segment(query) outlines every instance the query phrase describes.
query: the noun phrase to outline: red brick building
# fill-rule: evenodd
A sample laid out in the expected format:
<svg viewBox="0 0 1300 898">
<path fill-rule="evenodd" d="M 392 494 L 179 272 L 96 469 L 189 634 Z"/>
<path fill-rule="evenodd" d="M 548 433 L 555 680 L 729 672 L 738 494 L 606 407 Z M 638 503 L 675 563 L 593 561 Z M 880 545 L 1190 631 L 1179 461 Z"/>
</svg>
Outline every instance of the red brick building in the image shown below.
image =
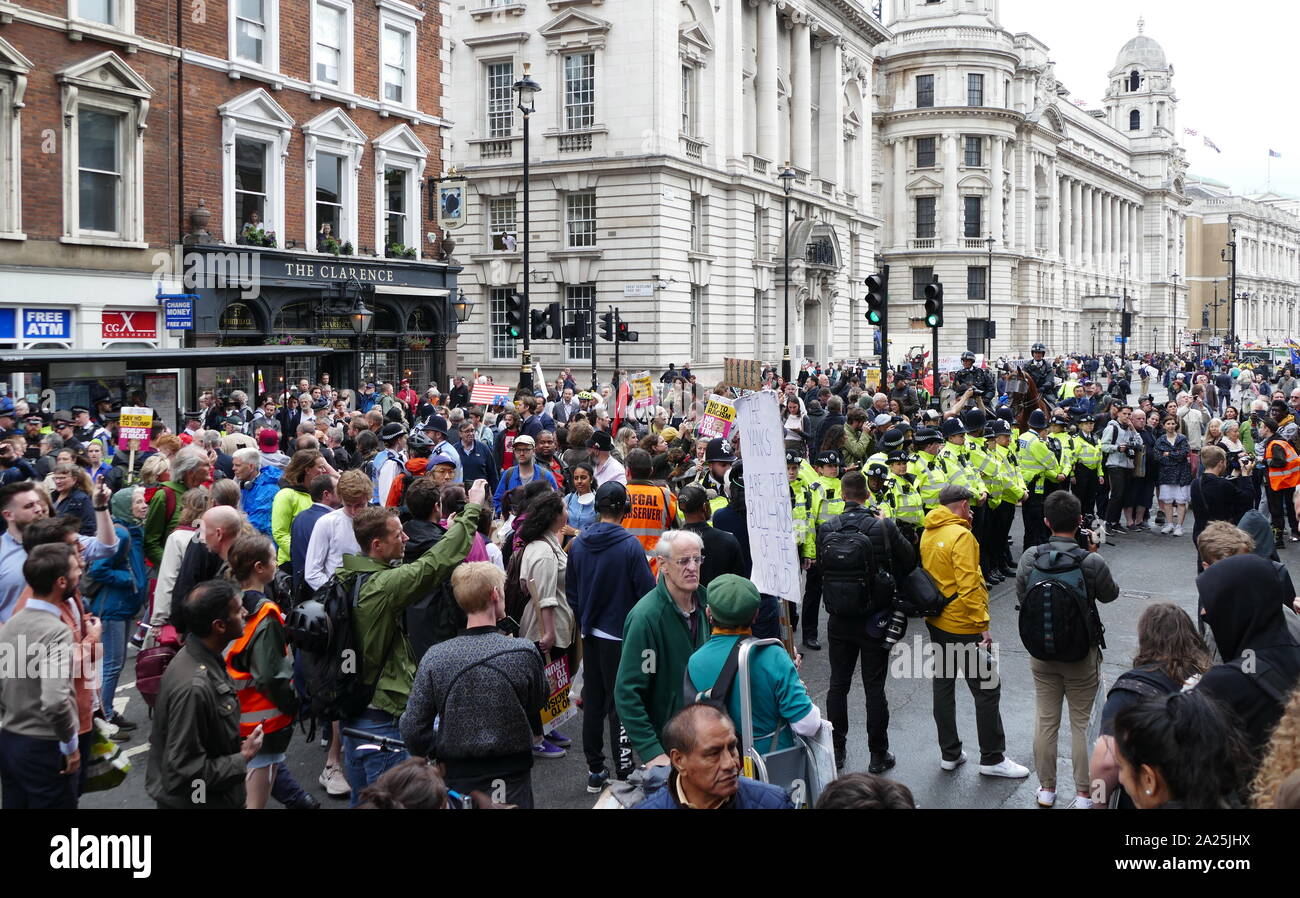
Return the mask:
<svg viewBox="0 0 1300 898">
<path fill-rule="evenodd" d="M 359 342 L 366 378 L 427 380 L 442 374 L 442 346 L 455 325 L 450 302 L 458 269 L 440 260 L 430 183 L 442 174 L 444 52 L 438 4 L 373 0 L 0 0 L 0 273 L 11 288 L 0 299 L 0 350 L 69 349 L 86 352 L 122 347 L 260 345 L 274 338 L 335 346 L 339 353 L 283 372 L 293 376 L 319 364 L 342 384 L 354 382 Z M 165 292 L 198 295 L 192 331 L 168 331 L 156 295 L 160 283 Z M 346 314 L 360 300 L 373 314 L 374 330 L 358 342 Z M 248 388 L 252 372 L 220 372 Z M 35 372 L 10 393 L 31 393 Z M 69 380 L 70 371 L 46 371 L 44 378 Z"/>
</svg>

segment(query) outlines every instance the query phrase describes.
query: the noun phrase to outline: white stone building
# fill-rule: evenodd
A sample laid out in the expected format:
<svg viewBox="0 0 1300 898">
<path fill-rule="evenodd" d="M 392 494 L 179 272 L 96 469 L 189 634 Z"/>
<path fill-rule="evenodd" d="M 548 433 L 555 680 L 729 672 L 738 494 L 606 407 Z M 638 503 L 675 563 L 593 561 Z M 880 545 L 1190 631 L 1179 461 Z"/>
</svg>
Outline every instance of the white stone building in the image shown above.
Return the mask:
<svg viewBox="0 0 1300 898">
<path fill-rule="evenodd" d="M 567 323 L 575 310 L 616 305 L 641 341 L 621 346 L 623 368 L 656 368 L 689 360 L 707 383 L 727 356 L 780 360 L 784 346 L 783 191 L 777 176 L 787 160 L 799 175 L 791 194 L 790 352 L 823 359 L 871 352 L 872 330 L 866 325 L 863 280 L 873 268 L 879 218 L 873 196 L 872 57 L 888 33 L 860 1 L 680 0 L 533 1 L 449 10 L 448 117 L 454 121 L 448 159 L 470 182 L 467 225 L 455 234 L 462 287 L 475 306 L 457 341 L 455 364 L 514 379 L 520 347 L 505 334 L 505 300 L 522 282 L 522 119 L 509 88 L 527 62 L 542 88 L 531 118 L 531 306 L 562 302 Z M 549 379 L 558 365 L 590 370 L 589 346 L 544 340 L 531 348 Z M 596 340 L 602 381 L 610 374 L 613 344 Z"/>
<path fill-rule="evenodd" d="M 616 305 L 642 340 L 622 346 L 624 368 L 655 368 L 689 359 L 707 383 L 727 356 L 781 359 L 785 326 L 781 168 L 788 161 L 798 175 L 790 200 L 789 341 L 793 358 L 841 359 L 873 354 L 875 330 L 866 324 L 863 279 L 883 261 L 891 265 L 891 358 L 931 337 L 921 324 L 920 287 L 936 273 L 946 285 L 941 354 L 982 347 L 992 238 L 993 353 L 1018 357 L 1037 339 L 1059 351 L 1115 345 L 1124 295 L 1133 318 L 1132 350 L 1173 345 L 1187 318 L 1182 262 L 1185 164 L 1177 140 L 1172 70 L 1156 42 L 1140 34 L 1125 44 L 1107 74 L 1104 108 L 1085 112 L 1056 80 L 1045 44 L 1001 26 L 997 0 L 894 0 L 882 23 L 860 0 L 549 0 L 448 8 L 447 116 L 454 122 L 446 158 L 470 181 L 467 225 L 455 234 L 463 289 L 475 304 L 449 364 L 513 378 L 520 348 L 505 332 L 505 298 L 522 284 L 522 124 L 510 87 L 528 61 L 542 88 L 532 120 L 530 290 L 533 308 L 560 301 L 568 322 L 574 310 Z M 532 346 L 548 377 L 557 366 L 591 367 L 588 346 L 545 340 Z M 608 376 L 613 344 L 596 341 L 602 379 Z"/>
<path fill-rule="evenodd" d="M 1177 138 L 1172 70 L 1158 44 L 1142 33 L 1124 44 L 1109 72 L 1102 110 L 1081 110 L 1057 80 L 1047 46 L 1031 35 L 1007 31 L 1000 22 L 997 0 L 896 0 L 888 25 L 895 37 L 881 49 L 877 65 L 877 114 L 885 189 L 883 252 L 891 267 L 891 342 L 896 353 L 903 342 L 930 344 L 920 319 L 924 284 L 936 274 L 945 285 L 945 317 L 940 354 L 983 348 L 991 277 L 994 355 L 1024 356 L 1030 343 L 1043 340 L 1052 352 L 1117 349 L 1123 303 L 1133 314 L 1130 351 L 1173 347 L 1185 319 L 1185 289 L 1173 276 L 1183 270 L 1184 162 Z"/>
</svg>

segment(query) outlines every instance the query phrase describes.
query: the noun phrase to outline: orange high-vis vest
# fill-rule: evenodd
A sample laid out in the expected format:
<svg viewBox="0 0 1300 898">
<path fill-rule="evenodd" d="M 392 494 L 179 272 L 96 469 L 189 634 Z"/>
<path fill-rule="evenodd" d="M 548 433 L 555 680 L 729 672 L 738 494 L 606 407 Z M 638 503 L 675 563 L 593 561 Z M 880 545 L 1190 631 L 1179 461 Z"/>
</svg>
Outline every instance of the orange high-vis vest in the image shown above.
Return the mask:
<svg viewBox="0 0 1300 898">
<path fill-rule="evenodd" d="M 243 634 L 228 647 L 226 653 L 227 671 L 235 684 L 240 705 L 239 733 L 241 738 L 247 738 L 258 725 L 262 725 L 264 734 L 269 734 L 292 725 L 294 718 L 283 713 L 268 696 L 253 686 L 253 678 L 250 672 L 237 670 L 233 662 L 249 646 L 261 622 L 274 613 L 283 623 L 283 615 L 276 604 L 268 600 L 263 602 L 246 624 Z"/>
<path fill-rule="evenodd" d="M 666 488 L 651 484 L 629 483 L 627 489 L 629 500 L 629 510 L 622 520 L 622 526 L 636 537 L 644 549 L 653 574 L 657 579 L 658 573 L 657 559 L 654 555 L 654 548 L 663 532 L 671 527 L 678 515 L 676 497 Z"/>
<path fill-rule="evenodd" d="M 1268 443 L 1265 450 L 1265 461 L 1272 459 L 1272 451 L 1274 446 L 1283 446 L 1286 464 L 1281 468 L 1269 467 L 1268 472 L 1270 488 L 1275 491 L 1280 491 L 1300 485 L 1300 456 L 1287 440 L 1275 439 Z"/>
</svg>

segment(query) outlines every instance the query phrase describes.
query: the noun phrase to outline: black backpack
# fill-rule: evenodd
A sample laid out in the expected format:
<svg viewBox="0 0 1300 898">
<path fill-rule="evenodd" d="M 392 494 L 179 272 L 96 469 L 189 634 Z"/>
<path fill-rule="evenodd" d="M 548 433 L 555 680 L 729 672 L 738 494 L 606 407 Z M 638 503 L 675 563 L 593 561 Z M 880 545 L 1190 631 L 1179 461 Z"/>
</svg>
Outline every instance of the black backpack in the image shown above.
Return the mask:
<svg viewBox="0 0 1300 898">
<path fill-rule="evenodd" d="M 871 539 L 855 520 L 839 515 L 819 527 L 817 557 L 822 569 L 822 590 L 823 602 L 828 613 L 860 617 L 891 607 L 893 601 L 892 576 L 878 567 Z"/>
<path fill-rule="evenodd" d="M 348 578 L 340 578 L 337 574 L 316 592 L 315 599 L 323 606 L 328 622 L 328 637 L 323 644 L 306 640 L 291 627 L 286 630 L 298 650 L 298 690 L 304 701 L 302 716 L 321 721 L 345 720 L 363 712 L 373 697 L 379 675 L 401 636 L 398 632 L 386 648 L 378 670 L 363 670 L 363 656 L 360 635 L 356 628 L 353 614 L 361 590 L 372 572 L 359 572 Z"/>
<path fill-rule="evenodd" d="M 1028 576 L 1028 585 L 1024 599 L 1016 606 L 1019 613 L 1019 629 L 1023 644 L 1031 656 L 1040 660 L 1070 662 L 1083 660 L 1094 644 L 1104 647 L 1101 624 L 1094 605 L 1088 598 L 1082 566 L 1087 551 L 1077 547 L 1064 551 L 1046 547 L 1038 553 Z"/>
</svg>

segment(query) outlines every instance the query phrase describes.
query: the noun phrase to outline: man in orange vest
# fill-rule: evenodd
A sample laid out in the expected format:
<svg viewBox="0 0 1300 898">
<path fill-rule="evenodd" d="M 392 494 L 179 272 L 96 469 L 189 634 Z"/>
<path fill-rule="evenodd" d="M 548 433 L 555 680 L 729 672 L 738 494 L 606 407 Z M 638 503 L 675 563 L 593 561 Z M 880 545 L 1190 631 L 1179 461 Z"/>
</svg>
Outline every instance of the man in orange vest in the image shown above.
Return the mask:
<svg viewBox="0 0 1300 898">
<path fill-rule="evenodd" d="M 1296 485 L 1300 485 L 1300 455 L 1288 440 L 1279 436 L 1279 425 L 1272 417 L 1260 417 L 1258 426 L 1265 445 L 1264 462 L 1268 477 L 1266 487 L 1266 493 L 1276 542 L 1281 546 L 1284 526 L 1288 522 L 1291 530 L 1290 542 L 1300 542 L 1300 534 L 1294 501 Z M 1296 425 L 1288 425 L 1293 432 Z"/>
<path fill-rule="evenodd" d="M 225 655 L 227 671 L 234 684 L 240 706 L 239 737 L 246 740 L 260 724 L 265 739 L 261 750 L 247 762 L 247 809 L 264 809 L 271 792 L 273 771 L 285 761 L 285 752 L 292 735 L 296 698 L 292 684 L 293 664 L 286 641 L 281 609 L 266 597 L 264 590 L 274 578 L 277 566 L 274 544 L 259 532 L 238 537 L 229 550 L 227 560 L 233 577 L 243 589 L 242 599 L 247 618 L 242 634 L 228 645 Z"/>
<path fill-rule="evenodd" d="M 629 478 L 627 488 L 629 499 L 629 508 L 622 521 L 622 526 L 635 536 L 644 548 L 653 573 L 658 576 L 657 560 L 654 555 L 654 548 L 663 532 L 676 527 L 678 511 L 676 497 L 665 487 L 651 482 L 654 461 L 647 451 L 639 449 L 629 451 L 625 460 Z"/>
</svg>

